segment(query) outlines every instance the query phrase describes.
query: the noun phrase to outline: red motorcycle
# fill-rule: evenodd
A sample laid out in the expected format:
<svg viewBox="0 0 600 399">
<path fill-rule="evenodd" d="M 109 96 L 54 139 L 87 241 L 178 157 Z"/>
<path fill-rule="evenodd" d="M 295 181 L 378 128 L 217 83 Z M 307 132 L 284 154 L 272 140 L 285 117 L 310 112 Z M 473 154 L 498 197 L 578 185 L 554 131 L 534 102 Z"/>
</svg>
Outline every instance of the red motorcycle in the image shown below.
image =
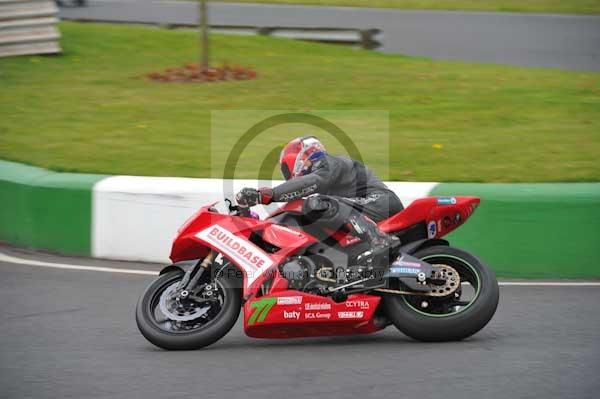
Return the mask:
<svg viewBox="0 0 600 399">
<path fill-rule="evenodd" d="M 227 200 L 228 212 L 220 213 L 211 205 L 202 208 L 181 227 L 173 244 L 170 258 L 174 263 L 164 268 L 158 279 L 149 286 L 139 299 L 136 310 L 136 321 L 141 333 L 153 344 L 168 350 L 197 349 L 211 344 L 223 337 L 234 325 L 243 306 L 244 330 L 248 336 L 259 338 L 283 338 L 373 333 L 391 324 L 409 336 L 420 341 L 441 341 L 460 340 L 475 334 L 487 324 L 495 313 L 499 298 L 499 288 L 494 273 L 478 259 L 465 251 L 450 247 L 448 241 L 441 238 L 461 225 L 471 216 L 481 201 L 476 197 L 428 197 L 415 201 L 404 210 L 379 223 L 380 230 L 400 238 L 399 255 L 385 258 L 370 256 L 369 244 L 346 232 L 326 230 L 308 222 L 302 214 L 302 200 L 288 203 L 264 220 L 259 220 L 246 209 L 234 205 Z"/>
</svg>

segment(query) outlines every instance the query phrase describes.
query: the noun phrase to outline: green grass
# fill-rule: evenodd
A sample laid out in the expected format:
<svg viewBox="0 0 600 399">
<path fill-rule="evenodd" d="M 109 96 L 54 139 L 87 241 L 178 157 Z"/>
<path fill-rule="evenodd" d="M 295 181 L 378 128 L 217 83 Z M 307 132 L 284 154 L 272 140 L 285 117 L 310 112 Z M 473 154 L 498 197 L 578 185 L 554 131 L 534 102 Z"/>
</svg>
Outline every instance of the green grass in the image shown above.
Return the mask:
<svg viewBox="0 0 600 399">
<path fill-rule="evenodd" d="M 365 156 L 365 160 L 387 179 L 418 181 L 600 181 L 600 74 L 434 61 L 265 37 L 213 36 L 214 64 L 227 61 L 253 67 L 260 73 L 257 80 L 206 84 L 164 84 L 145 80 L 145 73 L 179 65 L 197 59 L 196 33 L 114 25 L 61 23 L 63 56 L 41 56 L 0 59 L 0 157 L 58 170 L 99 173 L 174 176 L 218 176 L 223 165 L 221 156 L 231 150 L 232 140 L 253 122 L 251 116 L 229 121 L 229 125 L 213 132 L 219 138 L 210 142 L 210 110 L 378 110 L 389 111 L 389 144 L 379 113 L 344 119 L 340 122 Z M 316 129 L 297 125 L 276 127 L 260 137 L 244 152 L 236 177 L 255 178 L 268 150 L 295 135 L 320 133 Z M 324 133 L 325 143 L 335 152 L 340 148 Z M 217 167 L 211 170 L 211 153 L 219 155 L 212 158 Z M 390 164 L 384 161 L 389 150 Z"/>
<path fill-rule="evenodd" d="M 227 0 L 225 1 L 256 3 L 291 4 L 320 5 L 366 7 L 412 9 L 447 10 L 518 12 L 551 13 L 600 14 L 600 0 Z"/>
</svg>

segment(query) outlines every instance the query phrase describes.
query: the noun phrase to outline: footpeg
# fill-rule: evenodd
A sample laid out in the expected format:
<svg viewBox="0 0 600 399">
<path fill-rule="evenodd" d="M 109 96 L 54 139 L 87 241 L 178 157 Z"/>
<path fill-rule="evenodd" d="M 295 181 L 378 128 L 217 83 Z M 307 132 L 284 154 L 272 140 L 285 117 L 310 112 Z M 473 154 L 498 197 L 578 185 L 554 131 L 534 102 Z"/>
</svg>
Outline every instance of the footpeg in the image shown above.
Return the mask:
<svg viewBox="0 0 600 399">
<path fill-rule="evenodd" d="M 340 290 L 333 292 L 333 293 L 331 297 L 334 302 L 339 303 L 346 301 L 346 300 L 348 296 L 344 290 Z"/>
</svg>

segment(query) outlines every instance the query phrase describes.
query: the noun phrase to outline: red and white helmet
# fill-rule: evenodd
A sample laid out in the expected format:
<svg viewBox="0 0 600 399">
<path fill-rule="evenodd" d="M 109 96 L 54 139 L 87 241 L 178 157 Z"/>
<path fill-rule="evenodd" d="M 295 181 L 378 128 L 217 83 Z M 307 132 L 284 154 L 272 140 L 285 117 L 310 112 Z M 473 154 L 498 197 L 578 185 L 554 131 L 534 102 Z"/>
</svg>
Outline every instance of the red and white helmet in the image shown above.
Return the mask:
<svg viewBox="0 0 600 399">
<path fill-rule="evenodd" d="M 314 136 L 305 136 L 290 141 L 283 149 L 280 156 L 280 165 L 282 173 L 286 180 L 312 173 L 314 164 L 325 156 L 325 148 L 321 142 Z"/>
</svg>

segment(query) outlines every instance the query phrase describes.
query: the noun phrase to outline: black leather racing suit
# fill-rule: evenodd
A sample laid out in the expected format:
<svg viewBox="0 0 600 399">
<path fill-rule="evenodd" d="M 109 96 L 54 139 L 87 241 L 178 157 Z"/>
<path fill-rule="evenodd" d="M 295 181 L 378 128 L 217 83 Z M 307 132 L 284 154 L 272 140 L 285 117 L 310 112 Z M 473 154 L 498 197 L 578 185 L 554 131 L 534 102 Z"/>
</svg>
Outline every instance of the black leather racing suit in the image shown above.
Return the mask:
<svg viewBox="0 0 600 399">
<path fill-rule="evenodd" d="M 358 211 L 376 222 L 380 221 L 402 210 L 403 206 L 399 199 L 373 172 L 360 162 L 344 157 L 337 157 L 326 154 L 324 158 L 317 162 L 313 167 L 313 173 L 294 178 L 280 185 L 273 188 L 273 201 L 286 202 L 304 197 L 311 196 L 304 203 L 303 211 L 306 215 L 331 227 L 336 229 L 348 222 L 350 216 Z"/>
</svg>

